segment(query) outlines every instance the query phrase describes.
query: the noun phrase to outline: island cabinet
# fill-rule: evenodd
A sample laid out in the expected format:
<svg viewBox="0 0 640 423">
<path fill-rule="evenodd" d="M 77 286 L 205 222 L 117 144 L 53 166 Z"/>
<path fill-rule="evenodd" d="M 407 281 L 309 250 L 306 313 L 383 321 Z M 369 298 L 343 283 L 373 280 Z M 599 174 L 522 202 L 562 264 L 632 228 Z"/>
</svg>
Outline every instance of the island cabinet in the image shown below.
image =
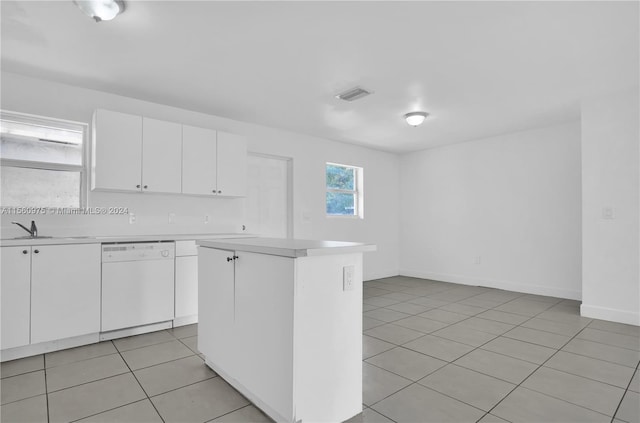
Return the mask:
<svg viewBox="0 0 640 423">
<path fill-rule="evenodd" d="M 250 239 L 198 241 L 200 246 L 198 262 L 199 304 L 198 348 L 205 355 L 205 363 L 219 374 L 273 419 L 279 422 L 294 422 L 345 421 L 362 411 L 362 252 L 372 250 L 375 246 L 350 243 L 323 244 L 319 241 L 286 240 L 261 238 Z"/>
</svg>

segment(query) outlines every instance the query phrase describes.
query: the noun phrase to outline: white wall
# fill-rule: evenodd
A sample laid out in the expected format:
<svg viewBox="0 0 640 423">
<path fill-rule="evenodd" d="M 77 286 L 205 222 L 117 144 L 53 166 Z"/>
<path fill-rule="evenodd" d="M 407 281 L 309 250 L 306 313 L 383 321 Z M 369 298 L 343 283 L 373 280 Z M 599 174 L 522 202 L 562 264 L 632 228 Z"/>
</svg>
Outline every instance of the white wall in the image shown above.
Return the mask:
<svg viewBox="0 0 640 423">
<path fill-rule="evenodd" d="M 579 299 L 581 291 L 580 123 L 571 123 L 467 142 L 405 155 L 401 163 L 401 249 L 400 264 L 401 274 L 473 285 L 479 285 L 552 296 Z M 480 257 L 480 264 L 474 264 L 475 257 Z"/>
<path fill-rule="evenodd" d="M 637 90 L 584 101 L 582 107 L 582 205 L 583 296 L 582 314 L 586 316 L 640 325 L 640 272 L 639 224 L 640 179 L 639 168 L 640 112 Z M 604 208 L 611 208 L 613 212 L 612 220 L 604 217 Z"/>
<path fill-rule="evenodd" d="M 378 244 L 378 252 L 365 254 L 365 279 L 396 275 L 398 271 L 399 192 L 399 159 L 396 155 L 328 140 L 223 118 L 107 93 L 3 72 L 1 83 L 1 109 L 90 123 L 94 108 L 103 108 L 232 132 L 247 136 L 249 151 L 293 158 L 294 237 L 301 238 L 343 240 L 370 242 Z M 243 221 L 243 200 L 162 195 L 106 193 L 92 192 L 89 197 L 89 206 L 128 206 L 137 216 L 137 223 L 129 225 L 127 216 L 91 217 L 38 216 L 37 220 L 41 234 L 58 235 L 98 235 L 119 234 L 239 232 Z M 348 164 L 363 167 L 365 180 L 365 219 L 330 219 L 325 217 L 325 179 L 324 166 L 327 161 Z M 2 238 L 21 235 L 20 231 L 8 222 L 12 220 L 29 221 L 32 216 L 2 216 Z M 168 224 L 168 213 L 176 213 L 176 224 Z M 204 214 L 210 215 L 211 223 L 204 225 Z"/>
</svg>

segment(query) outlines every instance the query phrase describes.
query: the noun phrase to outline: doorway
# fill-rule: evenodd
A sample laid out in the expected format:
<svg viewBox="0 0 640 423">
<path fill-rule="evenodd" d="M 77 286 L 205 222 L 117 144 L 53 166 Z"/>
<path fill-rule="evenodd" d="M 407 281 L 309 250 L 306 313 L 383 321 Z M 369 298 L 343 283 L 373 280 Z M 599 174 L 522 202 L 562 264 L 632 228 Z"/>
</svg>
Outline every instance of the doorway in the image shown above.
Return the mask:
<svg viewBox="0 0 640 423">
<path fill-rule="evenodd" d="M 292 197 L 292 158 L 253 153 L 249 153 L 247 160 L 248 177 L 247 196 L 244 203 L 244 211 L 246 232 L 264 237 L 287 238 L 293 237 L 292 211 L 293 206 Z"/>
</svg>

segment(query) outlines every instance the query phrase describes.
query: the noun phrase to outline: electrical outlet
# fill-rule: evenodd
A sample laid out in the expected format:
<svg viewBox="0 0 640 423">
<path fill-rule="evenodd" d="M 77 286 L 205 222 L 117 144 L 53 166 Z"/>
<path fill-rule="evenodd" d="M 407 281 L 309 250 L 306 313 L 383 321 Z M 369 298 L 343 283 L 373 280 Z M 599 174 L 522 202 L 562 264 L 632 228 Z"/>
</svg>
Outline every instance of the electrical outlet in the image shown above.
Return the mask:
<svg viewBox="0 0 640 423">
<path fill-rule="evenodd" d="M 204 215 L 204 224 L 208 224 L 209 222 L 209 215 Z"/>
<path fill-rule="evenodd" d="M 481 256 L 475 256 L 473 260 L 473 263 L 477 265 L 480 265 L 481 263 Z"/>
<path fill-rule="evenodd" d="M 350 265 L 348 266 L 344 266 L 343 269 L 343 291 L 347 291 L 355 289 L 354 288 L 354 279 L 355 267 L 354 265 Z"/>
<path fill-rule="evenodd" d="M 129 224 L 134 224 L 136 221 L 136 217 L 135 213 L 129 213 Z"/>
<path fill-rule="evenodd" d="M 608 206 L 604 206 L 602 210 L 602 218 L 607 220 L 614 219 L 615 215 L 614 216 L 614 211 L 613 207 Z"/>
<path fill-rule="evenodd" d="M 175 213 L 169 213 L 168 216 L 168 222 L 169 224 L 173 224 L 175 223 L 175 219 L 176 217 Z"/>
</svg>

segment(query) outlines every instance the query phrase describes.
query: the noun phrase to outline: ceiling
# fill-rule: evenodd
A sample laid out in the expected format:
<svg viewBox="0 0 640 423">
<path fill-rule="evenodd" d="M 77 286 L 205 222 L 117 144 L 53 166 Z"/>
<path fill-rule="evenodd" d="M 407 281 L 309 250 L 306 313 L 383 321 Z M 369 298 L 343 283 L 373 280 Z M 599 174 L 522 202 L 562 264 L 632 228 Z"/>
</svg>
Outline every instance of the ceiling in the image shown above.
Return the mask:
<svg viewBox="0 0 640 423">
<path fill-rule="evenodd" d="M 245 121 L 394 152 L 405 152 L 578 119 L 581 99 L 639 85 L 639 2 L 590 1 L 586 2 L 417 2 L 308 2 L 128 1 L 125 13 L 110 22 L 94 23 L 70 1 L 2 1 L 1 6 L 1 57 L 4 70 Z M 357 85 L 374 91 L 373 95 L 350 103 L 337 100 L 333 95 Z M 421 127 L 409 127 L 401 117 L 419 109 L 432 114 Z"/>
</svg>

